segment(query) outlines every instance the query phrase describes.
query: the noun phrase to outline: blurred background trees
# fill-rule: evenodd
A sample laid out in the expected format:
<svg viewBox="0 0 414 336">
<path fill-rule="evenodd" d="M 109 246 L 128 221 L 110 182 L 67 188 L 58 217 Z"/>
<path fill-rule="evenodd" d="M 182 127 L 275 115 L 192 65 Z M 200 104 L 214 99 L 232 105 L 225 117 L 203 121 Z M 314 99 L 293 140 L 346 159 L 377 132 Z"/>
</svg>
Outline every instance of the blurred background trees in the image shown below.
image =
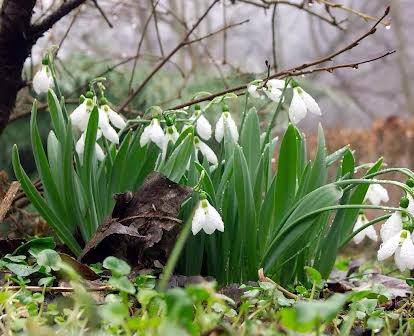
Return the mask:
<svg viewBox="0 0 414 336">
<path fill-rule="evenodd" d="M 10 110 L 9 124 L 0 137 L 0 168 L 10 171 L 10 152 L 12 143 L 18 143 L 21 150 L 28 148 L 24 158 L 28 169 L 31 161 L 28 143 L 28 112 L 35 96 L 30 84 L 32 76 L 36 72 L 47 49 L 52 45 L 58 46 L 57 67 L 66 100 L 75 105 L 90 79 L 99 76 L 106 76 L 108 90 L 112 102 L 123 109 L 124 114 L 132 118 L 153 104 L 165 108 L 172 107 L 183 101 L 189 101 L 197 91 L 215 92 L 267 76 L 265 61 L 269 62 L 272 73 L 320 58 L 344 46 L 366 31 L 383 13 L 390 1 L 348 0 L 225 0 L 217 1 L 195 0 L 191 1 L 179 0 L 107 0 L 85 1 L 39 0 L 31 2 L 23 1 L 22 6 L 34 6 L 30 22 L 31 35 L 19 24 L 19 36 L 33 36 L 23 69 L 15 107 Z M 391 0 L 391 20 L 382 22 L 377 33 L 362 41 L 361 46 L 341 55 L 325 66 L 371 59 L 396 48 L 398 53 L 364 65 L 354 71 L 349 69 L 315 73 L 299 79 L 319 101 L 323 111 L 323 127 L 369 127 L 374 119 L 395 116 L 407 117 L 414 113 L 412 81 L 414 57 L 409 33 L 413 28 L 414 7 L 409 0 Z M 11 1 L 3 0 L 0 18 L 0 39 L 13 15 L 4 10 Z M 11 44 L 8 49 L 0 49 L 0 61 L 17 52 Z M 304 128 L 314 129 L 319 118 L 311 118 L 303 123 Z M 272 107 L 263 102 L 260 111 L 264 117 Z M 8 70 L 0 67 L 3 81 L 10 81 Z M 48 117 L 45 113 L 40 123 L 47 129 Z M 10 101 L 9 93 L 0 89 L 0 96 Z M 186 40 L 185 37 L 198 22 L 198 25 Z M 155 70 L 154 76 L 148 77 Z"/>
</svg>

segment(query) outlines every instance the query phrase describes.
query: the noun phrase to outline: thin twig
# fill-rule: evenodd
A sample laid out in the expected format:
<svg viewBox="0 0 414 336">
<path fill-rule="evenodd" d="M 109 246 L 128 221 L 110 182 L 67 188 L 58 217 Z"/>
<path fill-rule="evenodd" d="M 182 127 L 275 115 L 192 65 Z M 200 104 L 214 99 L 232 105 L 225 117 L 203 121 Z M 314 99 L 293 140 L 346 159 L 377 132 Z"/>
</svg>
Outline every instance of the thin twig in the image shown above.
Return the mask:
<svg viewBox="0 0 414 336">
<path fill-rule="evenodd" d="M 273 8 L 271 25 L 272 25 L 272 43 L 273 63 L 273 68 L 276 73 L 278 70 L 277 58 L 276 45 L 276 20 L 277 8 L 277 4 L 274 4 Z"/>
<path fill-rule="evenodd" d="M 153 8 L 149 16 L 145 22 L 143 28 L 142 34 L 137 46 L 137 49 L 135 55 L 136 55 L 131 73 L 131 75 L 128 88 L 129 87 L 128 91 L 131 92 L 132 86 L 133 81 L 138 60 L 142 44 L 143 44 L 144 38 L 149 25 L 149 23 L 152 17 L 155 13 L 156 8 L 158 4 L 159 0 L 153 5 Z"/>
<path fill-rule="evenodd" d="M 218 30 L 203 36 L 186 42 L 183 45 L 185 46 L 198 42 L 218 34 L 234 27 L 242 25 L 249 22 L 251 20 L 247 19 L 233 24 L 228 25 L 223 27 Z M 226 60 L 227 59 L 223 58 L 223 62 L 226 62 Z"/>
<path fill-rule="evenodd" d="M 161 61 L 151 72 L 138 87 L 138 88 L 133 91 L 121 106 L 118 111 L 119 113 L 126 108 L 129 104 L 144 88 L 153 77 L 168 61 L 173 55 L 184 46 L 188 39 L 188 38 L 204 19 L 210 11 L 220 0 L 214 0 L 204 13 L 196 22 L 193 26 L 187 33 L 181 42 Z"/>
<path fill-rule="evenodd" d="M 95 7 L 97 8 L 101 15 L 104 19 L 108 25 L 111 29 L 113 28 L 113 24 L 112 24 L 102 8 L 98 3 L 97 0 L 92 0 L 94 4 Z"/>
<path fill-rule="evenodd" d="M 74 15 L 70 23 L 61 40 L 56 51 L 56 53 L 55 57 L 57 57 L 57 55 L 67 37 L 75 22 L 80 13 L 80 8 L 79 8 Z"/>
<path fill-rule="evenodd" d="M 286 289 L 275 282 L 271 279 L 265 276 L 263 268 L 262 268 L 258 270 L 258 277 L 260 282 L 267 282 L 271 283 L 280 291 L 287 297 L 292 299 L 296 300 L 300 299 L 298 298 L 300 297 L 292 293 Z"/>
<path fill-rule="evenodd" d="M 269 79 L 285 77 L 291 75 L 299 75 L 308 73 L 312 73 L 324 71 L 328 71 L 341 68 L 354 68 L 359 66 L 359 65 L 375 61 L 394 53 L 394 51 L 387 52 L 387 53 L 378 57 L 360 62 L 356 62 L 338 65 L 337 66 L 320 68 L 303 71 L 303 70 L 332 60 L 336 57 L 350 50 L 359 45 L 360 42 L 376 32 L 376 28 L 389 13 L 389 8 L 388 6 L 384 14 L 373 26 L 370 30 L 362 35 L 354 41 L 344 47 L 343 48 L 317 60 L 305 63 L 299 66 L 278 72 L 269 77 Z M 216 97 L 221 96 L 227 93 L 237 92 L 246 89 L 248 85 L 244 84 L 239 86 L 231 88 L 194 100 L 180 104 L 169 109 L 179 109 L 198 103 L 211 100 Z M 267 79 L 264 77 L 263 81 Z"/>
<path fill-rule="evenodd" d="M 2 200 L 0 204 L 0 222 L 2 222 L 10 208 L 18 192 L 20 187 L 20 183 L 16 181 L 13 181 L 10 186 L 7 192 Z"/>
<path fill-rule="evenodd" d="M 162 57 L 165 57 L 162 42 L 161 37 L 160 35 L 158 23 L 156 9 L 157 4 L 154 3 L 154 0 L 150 0 L 151 2 L 152 10 L 153 12 L 154 22 L 157 38 L 161 54 Z"/>
<path fill-rule="evenodd" d="M 63 17 L 70 13 L 74 9 L 78 7 L 83 4 L 87 0 L 69 0 L 64 2 L 63 2 L 61 6 L 42 20 L 42 21 L 37 24 L 33 24 L 30 29 L 30 33 L 35 36 L 40 36 L 48 30 L 58 21 Z"/>
</svg>

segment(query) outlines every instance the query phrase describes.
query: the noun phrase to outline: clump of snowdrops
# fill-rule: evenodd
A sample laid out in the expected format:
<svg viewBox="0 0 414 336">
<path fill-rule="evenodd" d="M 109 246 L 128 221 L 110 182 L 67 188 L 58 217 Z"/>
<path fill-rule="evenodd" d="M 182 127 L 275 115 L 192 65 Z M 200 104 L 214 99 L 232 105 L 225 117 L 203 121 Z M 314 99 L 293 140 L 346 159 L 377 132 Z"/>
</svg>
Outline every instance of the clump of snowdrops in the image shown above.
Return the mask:
<svg viewBox="0 0 414 336">
<path fill-rule="evenodd" d="M 245 100 L 231 93 L 185 109 L 167 110 L 151 106 L 142 117 L 127 121 L 117 113 L 105 96 L 104 80 L 99 78 L 92 81 L 87 92 L 80 97 L 80 104 L 72 113 L 68 113 L 55 76 L 52 62 L 46 60 L 34 80 L 34 89 L 39 94 L 46 94 L 52 125 L 45 150 L 36 125 L 37 103 L 33 104 L 31 123 L 31 138 L 37 169 L 44 188 L 43 196 L 39 193 L 21 167 L 17 147 L 13 151 L 13 163 L 16 175 L 28 197 L 39 212 L 55 231 L 60 240 L 77 256 L 112 209 L 114 193 L 137 190 L 150 172 L 159 171 L 173 181 L 193 187 L 194 193 L 182 204 L 181 214 L 184 224 L 169 269 L 178 261 L 178 272 L 185 274 L 206 274 L 214 276 L 220 284 L 257 279 L 257 269 L 263 267 L 267 275 L 283 284 L 308 281 L 303 267 L 312 266 L 326 279 L 333 267 L 338 250 L 353 238 L 359 244 L 366 235 L 372 239 L 378 238 L 372 224 L 386 220 L 381 230 L 382 245 L 378 252 L 379 261 L 395 255 L 396 264 L 401 270 L 414 268 L 414 246 L 412 240 L 414 206 L 413 199 L 414 174 L 406 168 L 383 168 L 382 158 L 370 165 L 358 165 L 350 148 L 344 147 L 333 153 L 327 154 L 322 126 L 318 131 L 318 143 L 314 159 L 309 159 L 305 137 L 296 126 L 309 112 L 321 116 L 321 108 L 293 77 L 248 83 Z M 253 102 L 257 99 L 269 99 L 274 105 L 274 112 L 265 130 L 260 127 L 259 118 L 255 108 L 247 109 L 248 101 Z M 381 205 L 381 201 L 386 201 L 384 184 L 402 189 L 403 196 L 400 206 L 393 207 Z M 280 141 L 271 134 L 279 113 L 288 113 L 290 122 Z M 408 178 L 408 183 L 376 179 L 381 175 L 397 171 Z M 363 214 L 364 208 L 388 211 L 385 215 L 369 220 Z M 209 120 L 207 112 L 218 111 L 219 115 Z M 335 169 L 337 174 L 329 174 L 330 169 Z"/>
</svg>

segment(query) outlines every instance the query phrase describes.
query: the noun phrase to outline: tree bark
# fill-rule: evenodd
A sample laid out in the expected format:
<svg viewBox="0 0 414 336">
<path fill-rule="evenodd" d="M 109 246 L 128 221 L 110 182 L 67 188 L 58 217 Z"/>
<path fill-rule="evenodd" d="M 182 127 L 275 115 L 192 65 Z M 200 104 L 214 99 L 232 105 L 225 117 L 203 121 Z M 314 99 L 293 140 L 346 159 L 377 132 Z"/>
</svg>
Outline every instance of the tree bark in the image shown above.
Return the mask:
<svg viewBox="0 0 414 336">
<path fill-rule="evenodd" d="M 30 22 L 33 10 L 36 0 L 4 0 L 3 4 L 0 10 L 0 135 L 8 122 L 11 111 L 14 106 L 17 94 L 20 89 L 24 84 L 21 76 L 24 63 L 27 57 L 30 55 L 31 49 L 35 41 L 31 38 L 30 29 Z"/>
</svg>

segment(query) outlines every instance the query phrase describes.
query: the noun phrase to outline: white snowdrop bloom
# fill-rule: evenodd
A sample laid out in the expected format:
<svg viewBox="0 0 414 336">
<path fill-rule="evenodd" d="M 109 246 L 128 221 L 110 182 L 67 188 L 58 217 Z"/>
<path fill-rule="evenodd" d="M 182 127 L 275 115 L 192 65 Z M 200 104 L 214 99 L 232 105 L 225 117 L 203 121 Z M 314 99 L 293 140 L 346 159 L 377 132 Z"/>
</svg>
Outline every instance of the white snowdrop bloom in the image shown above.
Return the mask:
<svg viewBox="0 0 414 336">
<path fill-rule="evenodd" d="M 82 132 L 86 131 L 88 124 L 90 113 L 93 107 L 93 100 L 89 98 L 86 98 L 79 106 L 75 108 L 75 110 L 71 113 L 70 117 L 72 122 L 72 126 L 78 129 Z"/>
<path fill-rule="evenodd" d="M 211 138 L 212 132 L 212 128 L 210 123 L 202 114 L 201 110 L 197 109 L 196 109 L 193 116 L 189 119 L 192 121 L 196 120 L 196 129 L 197 133 L 201 138 L 205 140 L 209 140 Z"/>
<path fill-rule="evenodd" d="M 175 144 L 179 136 L 179 134 L 175 126 L 173 124 L 172 126 L 168 126 L 165 131 L 164 141 L 163 145 L 162 154 L 162 158 L 165 159 L 169 142 Z"/>
<path fill-rule="evenodd" d="M 216 155 L 212 149 L 206 144 L 200 140 L 196 135 L 194 138 L 194 142 L 196 150 L 196 157 L 198 153 L 198 149 L 204 155 L 209 163 L 213 165 L 217 165 L 218 164 L 218 160 Z"/>
<path fill-rule="evenodd" d="M 224 233 L 224 225 L 222 219 L 220 215 L 214 207 L 209 203 L 207 199 L 201 199 L 198 205 L 192 220 L 192 232 L 195 236 L 202 228 L 206 234 L 212 234 L 216 229 Z"/>
<path fill-rule="evenodd" d="M 403 228 L 403 218 L 401 212 L 397 211 L 392 214 L 382 226 L 380 230 L 380 236 L 383 242 L 387 241 L 388 240 L 392 237 L 399 234 Z"/>
<path fill-rule="evenodd" d="M 98 110 L 99 114 L 99 120 L 98 125 L 103 134 L 103 136 L 111 142 L 115 144 L 119 144 L 119 137 L 117 133 L 114 128 L 110 125 L 109 120 L 108 114 L 101 109 Z"/>
<path fill-rule="evenodd" d="M 260 98 L 261 96 L 259 92 L 258 91 L 258 86 L 253 84 L 249 84 L 247 87 L 247 90 L 250 95 L 254 98 Z"/>
<path fill-rule="evenodd" d="M 164 138 L 165 136 L 163 130 L 160 125 L 159 119 L 155 118 L 151 120 L 151 122 L 144 130 L 142 134 L 140 139 L 140 143 L 141 147 L 147 145 L 150 141 L 154 143 L 162 150 L 164 145 Z"/>
<path fill-rule="evenodd" d="M 165 138 L 166 142 L 170 142 L 175 143 L 179 137 L 179 134 L 175 126 L 173 125 L 167 127 L 165 133 Z"/>
<path fill-rule="evenodd" d="M 389 238 L 388 240 L 384 241 L 377 253 L 378 259 L 380 262 L 394 255 L 394 259 L 396 264 L 400 271 L 404 271 L 406 269 L 414 269 L 414 246 L 410 232 L 407 230 L 401 230 L 401 231 Z"/>
<path fill-rule="evenodd" d="M 109 105 L 105 104 L 101 106 L 101 110 L 106 114 L 108 115 L 110 123 L 118 129 L 122 129 L 125 128 L 126 124 L 126 123 L 122 117 L 121 115 L 120 115 L 112 109 L 111 109 Z"/>
<path fill-rule="evenodd" d="M 411 195 L 407 193 L 407 197 L 409 201 L 408 205 L 407 210 L 410 214 L 414 216 L 414 200 Z"/>
<path fill-rule="evenodd" d="M 377 233 L 372 225 L 368 226 L 368 227 L 361 231 L 353 237 L 353 241 L 357 244 L 359 244 L 364 240 L 365 236 L 374 241 L 377 241 L 378 239 Z M 360 214 L 358 217 L 353 229 L 353 233 L 354 232 L 358 230 L 369 222 L 367 218 L 364 214 Z"/>
<path fill-rule="evenodd" d="M 285 86 L 285 82 L 284 80 L 274 79 L 270 79 L 266 84 L 266 90 L 264 90 L 269 99 L 273 100 L 271 101 L 279 102 L 282 94 L 282 91 Z"/>
<path fill-rule="evenodd" d="M 42 68 L 37 72 L 33 78 L 33 87 L 34 91 L 38 94 L 47 93 L 48 89 L 53 85 L 53 78 L 51 74 L 51 71 L 48 65 L 42 65 Z"/>
<path fill-rule="evenodd" d="M 372 205 L 380 205 L 382 201 L 383 202 L 385 203 L 389 201 L 389 196 L 387 190 L 380 184 L 370 184 L 365 199 L 369 201 Z"/>
<path fill-rule="evenodd" d="M 75 149 L 79 156 L 80 156 L 81 160 L 83 160 L 84 149 L 85 145 L 85 133 L 82 133 L 82 134 L 78 141 L 76 142 Z M 105 155 L 102 149 L 98 143 L 96 143 L 95 146 L 95 153 L 98 160 L 101 161 L 105 158 Z M 102 133 L 99 131 L 98 131 L 96 140 L 97 140 L 101 137 Z"/>
<path fill-rule="evenodd" d="M 215 134 L 215 138 L 217 142 L 221 142 L 224 138 L 225 130 L 225 126 L 227 126 L 230 132 L 232 138 L 234 142 L 238 142 L 239 135 L 237 127 L 229 112 L 225 110 L 225 113 L 224 111 L 216 124 Z"/>
<path fill-rule="evenodd" d="M 292 123 L 296 124 L 300 122 L 306 115 L 308 110 L 312 113 L 317 115 L 321 115 L 321 111 L 316 101 L 305 91 L 299 87 L 295 87 L 293 90 L 293 97 L 289 109 L 289 117 Z"/>
<path fill-rule="evenodd" d="M 410 232 L 407 230 L 403 229 L 403 222 L 407 219 L 402 216 L 400 212 L 394 212 L 391 216 L 383 225 L 380 232 L 380 235 L 383 242 L 377 254 L 379 262 L 380 261 L 384 260 L 394 255 L 395 262 L 400 271 L 404 271 L 406 268 L 410 269 L 414 269 L 414 246 Z"/>
</svg>

